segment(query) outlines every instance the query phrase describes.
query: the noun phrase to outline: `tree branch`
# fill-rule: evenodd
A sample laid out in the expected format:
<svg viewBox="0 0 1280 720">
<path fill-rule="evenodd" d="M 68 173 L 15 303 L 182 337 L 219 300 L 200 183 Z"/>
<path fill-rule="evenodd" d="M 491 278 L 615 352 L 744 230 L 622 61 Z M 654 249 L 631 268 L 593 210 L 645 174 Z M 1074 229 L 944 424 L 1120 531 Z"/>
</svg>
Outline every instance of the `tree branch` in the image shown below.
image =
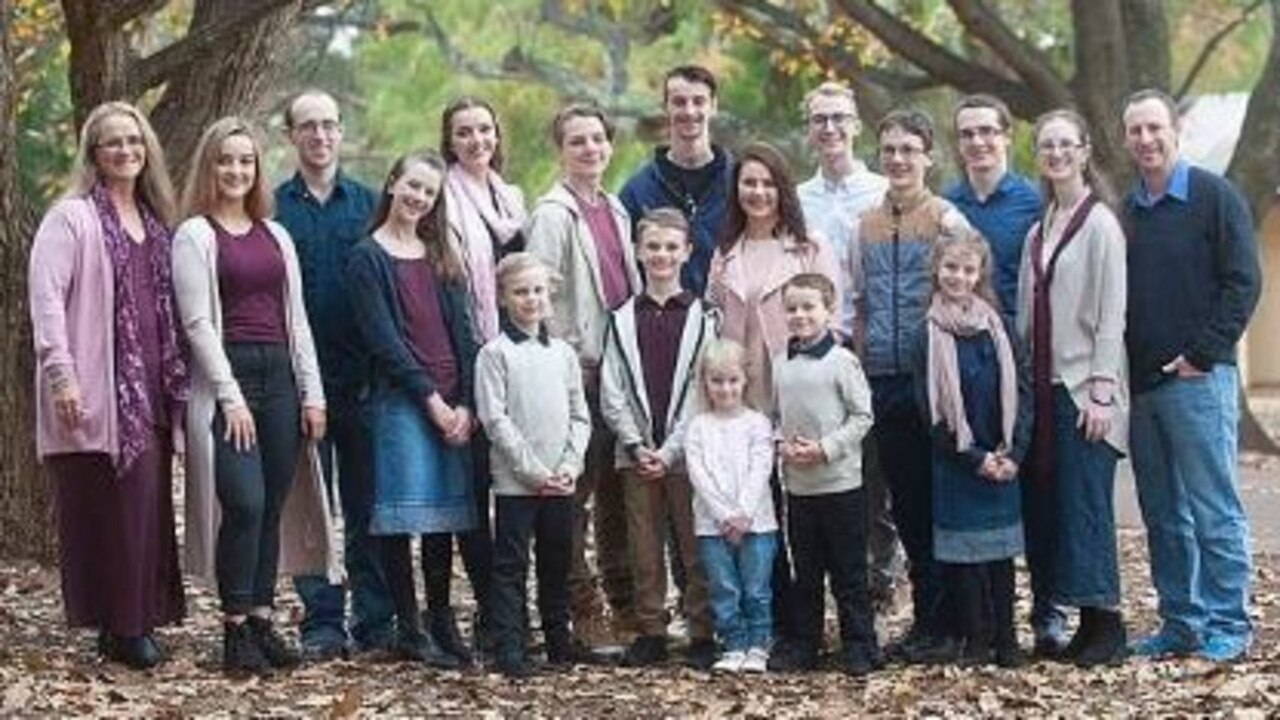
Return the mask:
<svg viewBox="0 0 1280 720">
<path fill-rule="evenodd" d="M 1191 88 L 1194 82 L 1220 44 L 1246 22 L 1251 15 L 1265 4 L 1266 0 L 1257 0 L 1242 10 L 1239 16 L 1210 36 L 1201 49 L 1187 74 L 1174 95 L 1175 99 L 1181 100 Z"/>
<path fill-rule="evenodd" d="M 605 49 L 609 64 L 610 89 L 612 94 L 619 95 L 624 94 L 629 82 L 627 67 L 631 44 L 627 28 L 623 24 L 603 19 L 595 10 L 588 10 L 586 15 L 575 15 L 566 10 L 563 0 L 543 0 L 541 7 L 541 17 L 544 22 L 572 34 L 583 36 L 595 40 Z"/>
<path fill-rule="evenodd" d="M 987 92 L 1005 100 L 1014 113 L 1022 117 L 1032 117 L 1045 109 L 1045 102 L 1024 84 L 1010 79 L 986 67 L 962 57 L 934 42 L 886 10 L 874 0 L 831 0 L 841 11 L 874 35 L 897 54 L 941 82 L 967 92 Z"/>
<path fill-rule="evenodd" d="M 1033 93 L 1049 99 L 1055 104 L 1068 104 L 1070 97 L 1070 89 L 1044 54 L 1016 35 L 1002 19 L 982 0 L 948 0 L 949 5 L 959 21 L 972 35 L 979 39 L 1028 84 Z"/>
<path fill-rule="evenodd" d="M 116 0 L 112 2 L 105 2 L 101 3 L 103 11 L 99 19 L 103 27 L 118 28 L 137 18 L 154 13 L 168 4 L 169 0 Z"/>
<path fill-rule="evenodd" d="M 194 59 L 209 49 L 222 43 L 255 19 L 298 2 L 298 0 L 261 0 L 236 14 L 203 28 L 190 30 L 183 38 L 144 58 L 134 58 L 130 66 L 128 96 L 137 97 L 152 88 L 159 86 L 188 66 Z M 307 0 L 302 3 L 302 8 L 313 8 L 321 3 L 316 0 Z"/>
</svg>

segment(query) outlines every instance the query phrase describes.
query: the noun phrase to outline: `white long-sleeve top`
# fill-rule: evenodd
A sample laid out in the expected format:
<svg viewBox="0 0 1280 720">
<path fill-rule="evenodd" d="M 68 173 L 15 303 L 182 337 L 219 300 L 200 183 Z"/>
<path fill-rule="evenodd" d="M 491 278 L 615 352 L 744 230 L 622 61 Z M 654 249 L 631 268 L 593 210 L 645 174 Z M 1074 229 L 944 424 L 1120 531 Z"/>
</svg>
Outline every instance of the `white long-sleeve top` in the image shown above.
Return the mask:
<svg viewBox="0 0 1280 720">
<path fill-rule="evenodd" d="M 742 514 L 752 519 L 750 532 L 757 533 L 776 531 L 778 527 L 770 486 L 770 479 L 774 462 L 774 449 L 771 425 L 766 415 L 745 408 L 739 415 L 727 417 L 707 412 L 698 414 L 690 421 L 685 438 L 685 459 L 688 476 L 694 491 L 693 508 L 695 520 L 695 531 L 698 536 L 720 536 L 719 523 L 732 516 Z"/>
</svg>

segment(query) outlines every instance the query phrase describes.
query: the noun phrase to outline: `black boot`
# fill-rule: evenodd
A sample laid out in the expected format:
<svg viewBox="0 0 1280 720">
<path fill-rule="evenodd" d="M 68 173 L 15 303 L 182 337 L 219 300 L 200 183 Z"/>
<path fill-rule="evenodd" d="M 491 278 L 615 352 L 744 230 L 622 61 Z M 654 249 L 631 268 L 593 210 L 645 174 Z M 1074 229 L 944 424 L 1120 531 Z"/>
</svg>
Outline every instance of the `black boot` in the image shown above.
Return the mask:
<svg viewBox="0 0 1280 720">
<path fill-rule="evenodd" d="M 440 648 L 429 633 L 424 633 L 416 627 L 402 625 L 397 630 L 396 639 L 393 646 L 393 653 L 401 659 L 423 663 L 434 668 L 451 670 L 459 668 L 460 664 L 458 658 Z"/>
<path fill-rule="evenodd" d="M 463 640 L 457 626 L 456 618 L 451 607 L 437 610 L 429 610 L 428 615 L 428 632 L 439 648 L 448 653 L 454 655 L 462 666 L 468 666 L 472 664 L 473 658 L 471 651 Z"/>
<path fill-rule="evenodd" d="M 1096 629 L 1097 621 L 1097 615 L 1094 608 L 1084 607 L 1079 610 L 1079 624 L 1074 634 L 1066 646 L 1056 659 L 1066 662 L 1075 662 L 1081 652 L 1091 641 Z"/>
<path fill-rule="evenodd" d="M 224 644 L 223 671 L 233 675 L 246 674 L 266 674 L 271 671 L 271 667 L 247 620 L 238 623 L 229 621 L 224 622 Z"/>
<path fill-rule="evenodd" d="M 261 650 L 262 655 L 273 668 L 292 668 L 300 664 L 300 655 L 274 628 L 270 619 L 250 615 L 246 622 Z"/>
<path fill-rule="evenodd" d="M 1090 668 L 1100 666 L 1112 666 L 1122 663 L 1127 654 L 1127 634 L 1120 612 L 1116 610 L 1108 610 L 1094 608 L 1089 609 L 1095 618 L 1095 628 L 1093 634 L 1079 652 L 1074 661 L 1079 668 Z"/>
</svg>

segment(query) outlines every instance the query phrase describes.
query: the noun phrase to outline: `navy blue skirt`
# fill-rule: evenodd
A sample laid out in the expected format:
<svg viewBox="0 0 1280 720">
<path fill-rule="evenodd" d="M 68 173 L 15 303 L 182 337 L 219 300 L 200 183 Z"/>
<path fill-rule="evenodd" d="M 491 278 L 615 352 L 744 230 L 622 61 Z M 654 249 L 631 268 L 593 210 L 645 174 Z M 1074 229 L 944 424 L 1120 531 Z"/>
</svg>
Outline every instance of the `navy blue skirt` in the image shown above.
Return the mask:
<svg viewBox="0 0 1280 720">
<path fill-rule="evenodd" d="M 449 446 L 426 415 L 424 404 L 402 391 L 389 388 L 376 393 L 369 399 L 374 479 L 374 500 L 369 531 L 371 535 L 395 535 L 464 532 L 477 526 L 476 508 L 468 448 Z"/>
</svg>

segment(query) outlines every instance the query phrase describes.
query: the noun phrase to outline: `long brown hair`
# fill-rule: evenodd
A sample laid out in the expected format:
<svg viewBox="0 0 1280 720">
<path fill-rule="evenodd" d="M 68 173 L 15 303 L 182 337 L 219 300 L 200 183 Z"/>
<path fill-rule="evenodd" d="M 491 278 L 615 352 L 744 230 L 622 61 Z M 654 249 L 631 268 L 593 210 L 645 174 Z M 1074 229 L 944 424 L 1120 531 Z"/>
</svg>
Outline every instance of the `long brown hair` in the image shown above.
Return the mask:
<svg viewBox="0 0 1280 720">
<path fill-rule="evenodd" d="M 458 163 L 459 158 L 452 148 L 452 117 L 465 109 L 480 108 L 488 112 L 493 123 L 496 141 L 494 151 L 489 164 L 492 170 L 501 174 L 505 160 L 503 152 L 503 136 L 501 124 L 493 107 L 488 101 L 472 96 L 463 96 L 456 99 L 447 106 L 442 113 L 441 123 L 440 154 L 448 164 Z"/>
<path fill-rule="evenodd" d="M 738 185 L 743 168 L 749 162 L 757 162 L 765 167 L 775 184 L 778 197 L 778 219 L 774 229 L 774 235 L 790 234 L 797 242 L 808 243 L 809 239 L 794 180 L 786 159 L 774 146 L 763 142 L 753 142 L 741 149 L 735 162 L 729 188 L 725 218 L 718 242 L 721 251 L 726 252 L 737 244 L 746 226 L 746 216 L 741 206 Z"/>
<path fill-rule="evenodd" d="M 115 116 L 129 117 L 137 124 L 144 146 L 145 162 L 135 190 L 138 199 L 152 211 L 166 227 L 172 228 L 177 214 L 174 189 L 168 172 L 164 153 L 156 134 L 145 116 L 135 106 L 119 101 L 110 101 L 93 108 L 82 127 L 70 181 L 67 196 L 85 196 L 100 179 L 94 153 L 101 140 L 101 126 L 106 119 Z"/>
<path fill-rule="evenodd" d="M 218 193 L 215 172 L 223 142 L 233 136 L 243 136 L 249 139 L 254 149 L 255 161 L 255 176 L 253 184 L 244 201 L 246 214 L 254 221 L 261 221 L 272 216 L 274 209 L 274 198 L 268 186 L 263 165 L 263 140 L 255 126 L 245 119 L 235 116 L 227 116 L 216 121 L 203 132 L 195 152 L 195 161 L 188 172 L 182 198 L 182 213 L 184 217 L 212 214 L 218 204 Z"/>
<path fill-rule="evenodd" d="M 446 193 L 443 186 L 447 165 L 439 154 L 431 150 L 418 150 L 401 156 L 393 164 L 383 184 L 378 202 L 371 216 L 370 233 L 386 223 L 393 200 L 390 190 L 411 165 L 420 164 L 428 166 L 440 175 L 441 187 L 430 210 L 417 221 L 414 234 L 424 243 L 428 263 L 441 280 L 452 282 L 460 281 L 463 276 L 462 266 L 449 240 L 446 213 Z"/>
</svg>

